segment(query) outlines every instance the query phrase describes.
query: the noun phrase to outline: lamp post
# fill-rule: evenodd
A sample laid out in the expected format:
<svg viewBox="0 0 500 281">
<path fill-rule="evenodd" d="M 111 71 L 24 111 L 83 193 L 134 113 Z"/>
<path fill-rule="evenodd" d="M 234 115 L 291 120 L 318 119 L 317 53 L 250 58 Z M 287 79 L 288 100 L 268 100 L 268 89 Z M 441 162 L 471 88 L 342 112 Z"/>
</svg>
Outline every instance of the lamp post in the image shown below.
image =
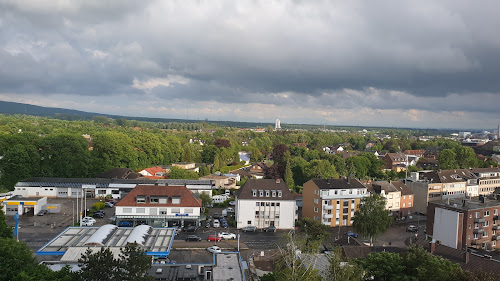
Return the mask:
<svg viewBox="0 0 500 281">
<path fill-rule="evenodd" d="M 75 211 L 74 200 L 72 200 L 72 226 L 74 226 L 75 222 Z"/>
</svg>

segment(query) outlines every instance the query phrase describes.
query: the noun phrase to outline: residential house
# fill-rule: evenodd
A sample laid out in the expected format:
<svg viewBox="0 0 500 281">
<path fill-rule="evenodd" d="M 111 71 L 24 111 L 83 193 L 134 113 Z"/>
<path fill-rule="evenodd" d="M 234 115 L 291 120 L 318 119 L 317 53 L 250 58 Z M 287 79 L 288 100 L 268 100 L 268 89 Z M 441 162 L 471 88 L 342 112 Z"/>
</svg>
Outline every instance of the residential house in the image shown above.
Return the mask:
<svg viewBox="0 0 500 281">
<path fill-rule="evenodd" d="M 495 190 L 495 189 L 500 187 L 500 168 L 471 168 L 470 170 L 473 174 L 477 176 L 478 180 L 478 195 L 484 195 L 486 196 L 492 194 Z"/>
<path fill-rule="evenodd" d="M 484 197 L 469 199 L 454 199 L 429 202 L 427 214 L 427 233 L 436 241 L 443 245 L 456 249 L 463 249 L 467 247 L 471 247 L 481 249 L 492 250 L 500 248 L 500 224 L 499 220 L 500 200 L 489 200 Z"/>
<path fill-rule="evenodd" d="M 157 167 L 152 167 L 144 169 L 138 172 L 140 174 L 145 177 L 155 179 L 164 178 L 167 174 L 166 170 L 163 167 L 159 166 L 155 166 Z"/>
<path fill-rule="evenodd" d="M 302 216 L 317 220 L 324 224 L 332 227 L 337 226 L 351 226 L 355 211 L 360 203 L 361 199 L 370 195 L 366 187 L 359 180 L 351 178 L 344 178 L 340 179 L 314 179 L 310 180 L 303 185 L 303 199 Z"/>
<path fill-rule="evenodd" d="M 269 167 L 268 166 L 265 162 L 258 162 L 251 165 L 248 170 L 252 177 L 256 179 L 263 179 L 265 175 L 265 173 Z"/>
<path fill-rule="evenodd" d="M 173 167 L 177 167 L 186 170 L 197 172 L 199 172 L 199 167 L 196 166 L 196 163 L 190 162 L 179 162 L 175 163 L 172 163 L 171 166 Z"/>
<path fill-rule="evenodd" d="M 411 155 L 415 156 L 419 158 L 424 157 L 425 151 L 426 150 L 405 150 L 404 153 L 406 155 Z"/>
<path fill-rule="evenodd" d="M 167 186 L 145 185 L 138 185 L 133 189 L 122 199 L 116 204 L 115 213 L 118 224 L 123 221 L 131 222 L 134 225 L 141 224 L 145 224 L 156 227 L 195 225 L 199 227 L 202 203 L 200 198 L 195 196 L 186 186 Z"/>
<path fill-rule="evenodd" d="M 424 156 L 422 157 L 429 159 L 437 159 L 438 155 L 439 155 L 440 151 L 438 147 L 427 147 L 424 152 Z"/>
<path fill-rule="evenodd" d="M 270 226 L 274 226 L 278 229 L 293 229 L 295 225 L 296 201 L 294 196 L 293 196 L 283 180 L 279 179 L 248 179 L 240 189 L 236 195 L 236 208 L 235 208 L 237 227 L 242 228 L 248 226 L 255 226 L 258 228 L 265 228 Z"/>
<path fill-rule="evenodd" d="M 392 217 L 398 218 L 400 213 L 401 195 L 401 191 L 397 188 L 395 186 L 391 181 L 376 181 L 371 183 L 372 188 L 374 192 L 380 195 L 385 198 L 386 202 L 386 209 L 390 211 Z"/>
<path fill-rule="evenodd" d="M 251 153 L 249 152 L 244 151 L 240 151 L 238 152 L 239 156 L 240 162 L 245 162 L 245 165 L 249 165 L 250 161 L 250 159 Z"/>
<path fill-rule="evenodd" d="M 216 188 L 229 189 L 234 189 L 239 187 L 236 185 L 239 175 L 228 176 L 219 174 L 211 174 L 213 175 L 209 175 L 202 177 L 198 178 L 201 180 L 210 180 L 215 181 L 215 186 Z"/>
<path fill-rule="evenodd" d="M 430 171 L 412 172 L 411 177 L 405 184 L 411 189 L 414 194 L 414 210 L 423 213 L 427 213 L 427 206 L 429 202 L 434 201 L 458 198 L 465 198 L 467 191 L 467 183 L 469 179 L 476 178 L 469 170 L 442 170 L 438 171 Z"/>
<path fill-rule="evenodd" d="M 405 171 L 407 166 L 407 158 L 405 154 L 401 153 L 387 153 L 383 158 L 382 160 L 384 160 L 386 164 L 385 168 L 396 172 Z"/>
<path fill-rule="evenodd" d="M 418 169 L 419 168 L 425 170 L 437 170 L 439 166 L 436 158 L 420 158 L 419 159 L 416 165 Z"/>
<path fill-rule="evenodd" d="M 410 188 L 401 181 L 392 181 L 392 184 L 401 192 L 401 196 L 399 216 L 401 218 L 410 216 L 413 212 L 414 202 L 414 194 Z"/>
</svg>

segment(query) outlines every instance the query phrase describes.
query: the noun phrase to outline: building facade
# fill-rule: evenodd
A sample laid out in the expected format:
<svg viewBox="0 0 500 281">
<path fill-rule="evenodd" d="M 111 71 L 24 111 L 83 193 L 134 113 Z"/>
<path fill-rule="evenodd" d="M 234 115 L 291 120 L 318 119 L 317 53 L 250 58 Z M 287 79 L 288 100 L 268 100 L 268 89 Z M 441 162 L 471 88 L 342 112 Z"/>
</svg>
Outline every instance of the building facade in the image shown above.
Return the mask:
<svg viewBox="0 0 500 281">
<path fill-rule="evenodd" d="M 237 227 L 242 228 L 248 226 L 254 226 L 260 229 L 265 227 L 274 226 L 278 229 L 293 229 L 295 225 L 295 216 L 297 208 L 295 199 L 282 179 L 248 179 L 240 189 L 236 195 L 236 208 L 235 208 Z"/>
<path fill-rule="evenodd" d="M 365 186 L 356 179 L 313 179 L 305 183 L 303 187 L 303 197 L 302 216 L 317 220 L 324 224 L 332 227 L 337 226 L 351 226 L 354 213 L 358 208 L 361 199 L 370 195 Z"/>
<path fill-rule="evenodd" d="M 138 185 L 116 204 L 115 213 L 118 225 L 122 222 L 130 222 L 132 225 L 145 224 L 155 227 L 180 226 L 193 225 L 200 226 L 201 206 L 202 208 L 201 199 L 197 198 L 184 186 L 166 186 L 144 185 Z"/>
<path fill-rule="evenodd" d="M 472 199 L 463 199 L 443 200 L 429 203 L 427 217 L 427 234 L 440 243 L 446 246 L 457 249 L 462 249 L 466 247 L 470 247 L 491 250 L 500 249 L 500 224 L 499 220 L 500 200 L 489 200 L 483 197 L 479 197 Z"/>
</svg>

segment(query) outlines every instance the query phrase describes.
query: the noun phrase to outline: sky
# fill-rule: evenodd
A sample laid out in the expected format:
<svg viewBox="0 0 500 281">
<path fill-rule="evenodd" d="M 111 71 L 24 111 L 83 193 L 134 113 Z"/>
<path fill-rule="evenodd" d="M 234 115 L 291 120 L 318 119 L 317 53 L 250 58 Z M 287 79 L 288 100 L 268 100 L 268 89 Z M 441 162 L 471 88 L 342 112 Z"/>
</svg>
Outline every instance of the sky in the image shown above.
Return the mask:
<svg viewBox="0 0 500 281">
<path fill-rule="evenodd" d="M 411 1 L 329 1 L 301 0 L 289 1 L 145 0 L 137 1 L 115 0 L 56 0 L 50 1 L 20 0 L 0 0 L 0 100 L 126 116 L 259 122 L 274 122 L 278 117 L 283 123 L 430 128 L 496 128 L 500 122 L 500 3 L 496 1 L 427 0 Z"/>
</svg>

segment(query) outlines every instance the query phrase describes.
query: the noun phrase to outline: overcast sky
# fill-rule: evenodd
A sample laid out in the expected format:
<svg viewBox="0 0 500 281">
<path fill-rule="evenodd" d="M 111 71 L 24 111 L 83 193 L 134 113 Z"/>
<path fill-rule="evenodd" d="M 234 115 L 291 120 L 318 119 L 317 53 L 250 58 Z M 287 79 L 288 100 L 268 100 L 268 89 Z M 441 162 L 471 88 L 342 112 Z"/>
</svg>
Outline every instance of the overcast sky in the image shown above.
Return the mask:
<svg viewBox="0 0 500 281">
<path fill-rule="evenodd" d="M 187 1 L 62 0 L 44 1 L 0 0 L 0 100 L 129 116 L 268 122 L 278 118 L 287 123 L 434 128 L 496 128 L 500 120 L 500 1 L 382 1 L 274 1 L 270 0 L 254 1 Z"/>
</svg>

